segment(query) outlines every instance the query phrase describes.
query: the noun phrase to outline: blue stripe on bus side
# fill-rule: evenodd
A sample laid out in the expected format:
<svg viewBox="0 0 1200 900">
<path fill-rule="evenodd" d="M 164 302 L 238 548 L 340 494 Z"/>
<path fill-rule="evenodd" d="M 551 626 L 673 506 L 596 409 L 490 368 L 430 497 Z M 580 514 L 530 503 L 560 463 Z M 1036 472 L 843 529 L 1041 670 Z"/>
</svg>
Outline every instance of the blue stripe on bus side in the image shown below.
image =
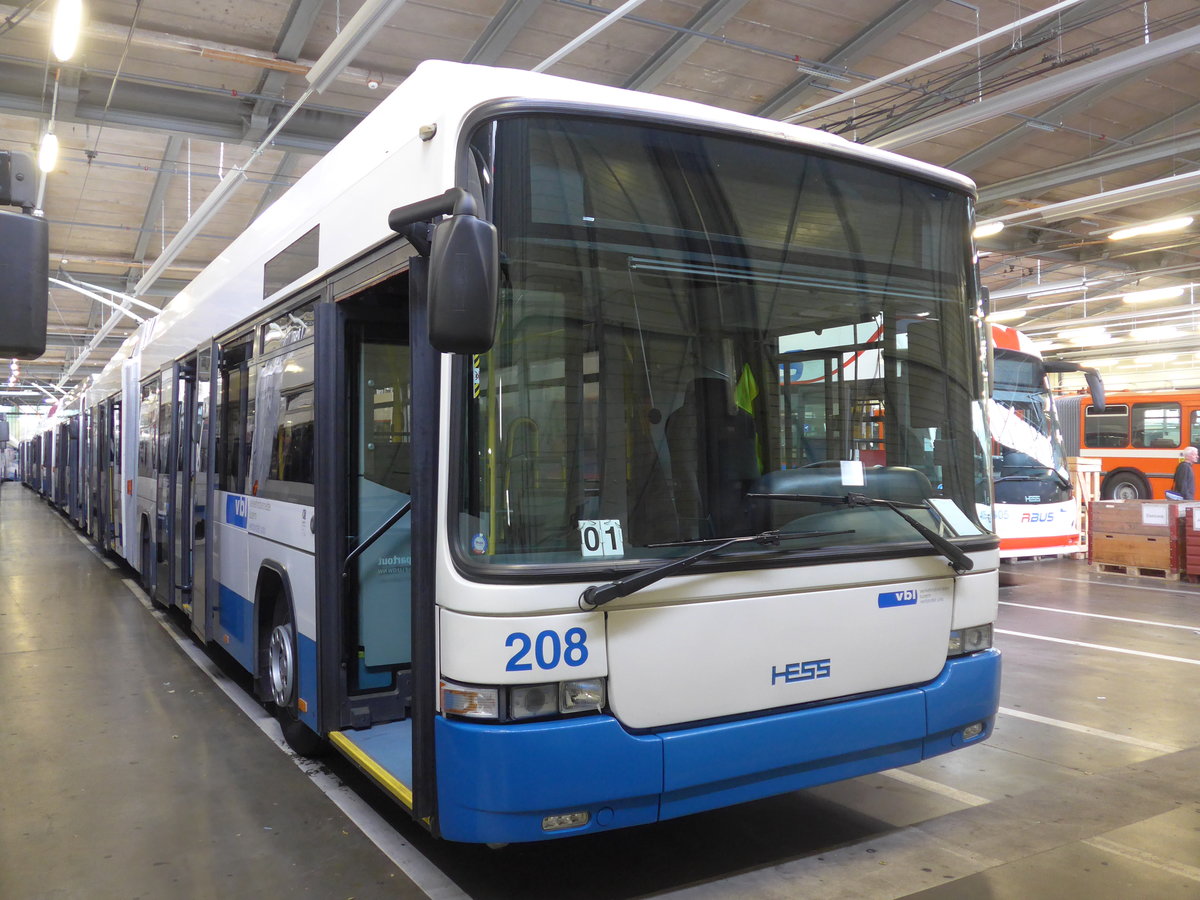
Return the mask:
<svg viewBox="0 0 1200 900">
<path fill-rule="evenodd" d="M 318 731 L 317 712 L 317 694 L 318 690 L 317 665 L 317 649 L 315 641 L 311 638 L 298 632 L 296 641 L 298 658 L 297 663 L 298 673 L 297 696 L 306 703 L 307 709 L 299 714 L 300 720 L 314 730 Z"/>
<path fill-rule="evenodd" d="M 244 597 L 222 584 L 219 584 L 218 626 L 220 631 L 220 645 L 228 652 L 249 672 L 254 673 L 253 629 L 249 626 L 253 621 L 253 605 Z"/>
</svg>

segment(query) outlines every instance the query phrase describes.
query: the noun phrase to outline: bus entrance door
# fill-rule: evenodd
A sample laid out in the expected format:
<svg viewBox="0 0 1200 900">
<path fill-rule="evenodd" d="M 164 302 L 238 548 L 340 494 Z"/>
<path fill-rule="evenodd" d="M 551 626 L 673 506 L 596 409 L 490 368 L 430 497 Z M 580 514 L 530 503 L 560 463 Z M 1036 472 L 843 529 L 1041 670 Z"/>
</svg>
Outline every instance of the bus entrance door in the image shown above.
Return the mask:
<svg viewBox="0 0 1200 900">
<path fill-rule="evenodd" d="M 414 807 L 412 691 L 413 657 L 412 596 L 412 352 L 409 340 L 406 278 L 394 277 L 336 303 L 344 337 L 343 436 L 337 441 L 344 494 L 340 531 L 346 548 L 342 568 L 340 629 L 342 634 L 343 693 L 339 718 L 343 727 L 328 734 L 331 743 L 412 811 Z"/>
</svg>

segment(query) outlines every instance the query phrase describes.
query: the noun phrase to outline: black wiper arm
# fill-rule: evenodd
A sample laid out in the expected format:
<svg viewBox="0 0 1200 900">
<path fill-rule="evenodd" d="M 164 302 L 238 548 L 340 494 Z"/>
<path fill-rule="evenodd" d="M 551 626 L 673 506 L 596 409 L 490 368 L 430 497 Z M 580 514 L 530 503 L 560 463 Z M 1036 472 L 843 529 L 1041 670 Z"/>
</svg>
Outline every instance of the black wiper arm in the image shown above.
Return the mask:
<svg viewBox="0 0 1200 900">
<path fill-rule="evenodd" d="M 652 546 L 687 546 L 702 543 L 710 544 L 703 549 L 691 555 L 667 561 L 606 584 L 589 586 L 581 593 L 578 603 L 580 609 L 587 611 L 593 610 L 614 600 L 631 594 L 674 574 L 680 573 L 702 560 L 716 555 L 734 545 L 745 543 L 758 543 L 765 546 L 777 546 L 781 541 L 799 538 L 812 538 L 851 533 L 850 530 L 814 532 L 791 532 L 767 531 L 758 534 L 719 539 L 708 539 L 657 544 Z"/>
<path fill-rule="evenodd" d="M 928 509 L 925 505 L 869 497 L 865 495 L 851 492 L 843 496 L 775 493 L 751 493 L 746 496 L 777 500 L 790 500 L 852 506 L 875 506 L 889 508 L 909 524 L 936 549 L 948 559 L 952 568 L 960 575 L 971 570 L 974 565 L 973 560 L 955 544 L 921 523 L 903 511 L 903 508 L 916 509 Z"/>
<path fill-rule="evenodd" d="M 1010 475 L 999 477 L 994 479 L 994 483 L 1023 481 L 1024 482 L 1038 482 L 1046 480 L 1042 477 L 1034 475 Z M 1048 469 L 1055 480 L 1065 489 L 1070 489 L 1072 486 L 1070 481 L 1066 478 L 1056 469 Z"/>
</svg>

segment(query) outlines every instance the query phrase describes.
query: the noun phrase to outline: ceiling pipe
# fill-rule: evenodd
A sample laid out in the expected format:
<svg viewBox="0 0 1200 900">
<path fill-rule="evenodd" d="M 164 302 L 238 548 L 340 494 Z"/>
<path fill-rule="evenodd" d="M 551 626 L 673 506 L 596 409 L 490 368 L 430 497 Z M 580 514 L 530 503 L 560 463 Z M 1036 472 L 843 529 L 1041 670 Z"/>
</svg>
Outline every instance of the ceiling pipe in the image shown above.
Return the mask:
<svg viewBox="0 0 1200 900">
<path fill-rule="evenodd" d="M 300 58 L 294 62 L 282 59 L 273 54 L 252 48 L 193 38 L 186 38 L 171 34 L 135 28 L 131 36 L 129 26 L 89 19 L 87 26 L 88 41 L 100 40 L 124 44 L 127 40 L 136 45 L 196 53 L 203 57 L 234 62 L 268 70 L 306 71 L 313 65 Z M 367 69 L 348 66 L 336 76 L 340 80 L 364 84 L 369 73 Z M 24 22 L 49 29 L 52 15 L 41 11 L 29 14 Z M 0 19 L 8 19 L 18 11 L 18 6 L 0 5 Z"/>
<path fill-rule="evenodd" d="M 898 80 L 911 73 L 930 66 L 948 57 L 1034 22 L 1076 5 L 1085 0 L 1062 0 L 1064 1 L 989 32 L 890 73 L 860 86 L 841 93 L 834 97 L 808 107 L 790 116 L 783 118 L 784 122 L 795 122 L 807 117 L 817 111 L 856 97 L 879 86 Z"/>
<path fill-rule="evenodd" d="M 311 85 L 296 103 L 292 105 L 241 166 L 231 169 L 179 231 L 130 292 L 134 296 L 145 293 L 243 182 L 247 180 L 246 170 L 271 146 L 275 137 L 313 94 L 324 90 L 350 60 L 406 0 L 369 0 L 350 21 L 306 76 Z M 127 303 L 122 303 L 120 310 L 108 318 L 95 337 L 74 361 L 58 382 L 58 387 L 64 385 L 127 311 Z"/>
<path fill-rule="evenodd" d="M 627 0 L 627 2 L 609 14 L 531 69 L 534 72 L 543 72 L 595 36 L 617 22 L 642 4 L 646 0 Z"/>
<path fill-rule="evenodd" d="M 979 205 L 1016 197 L 1031 197 L 1060 186 L 1113 173 L 1200 149 L 1200 131 L 1191 131 L 1183 134 L 1115 150 L 990 185 L 979 191 Z"/>
<path fill-rule="evenodd" d="M 1128 70 L 1156 64 L 1191 51 L 1200 45 L 1200 25 L 1093 62 L 1072 67 L 1057 75 L 1037 80 L 1025 87 L 1017 88 L 898 130 L 868 142 L 871 146 L 883 149 L 898 149 L 918 143 L 1016 111 L 1028 106 L 1083 89 Z"/>
<path fill-rule="evenodd" d="M 1106 210 L 1137 202 L 1169 196 L 1200 187 L 1200 171 L 1168 177 L 1031 209 L 980 219 L 980 225 L 998 222 L 1006 224 L 1026 224 L 1034 222 L 1048 222 Z"/>
<path fill-rule="evenodd" d="M 135 314 L 126 307 L 82 287 L 50 276 L 49 282 L 80 294 L 94 301 L 118 311 L 119 313 L 132 319 L 139 324 L 145 322 L 146 318 Z M 127 298 L 131 301 L 136 298 Z"/>
<path fill-rule="evenodd" d="M 247 178 L 246 171 L 266 150 L 271 148 L 275 137 L 313 94 L 324 91 L 342 69 L 406 0 L 369 0 L 348 23 L 306 75 L 311 87 L 287 110 L 276 125 L 255 148 L 243 164 L 230 170 L 175 236 L 133 288 L 132 294 L 136 296 L 145 292 Z"/>
</svg>

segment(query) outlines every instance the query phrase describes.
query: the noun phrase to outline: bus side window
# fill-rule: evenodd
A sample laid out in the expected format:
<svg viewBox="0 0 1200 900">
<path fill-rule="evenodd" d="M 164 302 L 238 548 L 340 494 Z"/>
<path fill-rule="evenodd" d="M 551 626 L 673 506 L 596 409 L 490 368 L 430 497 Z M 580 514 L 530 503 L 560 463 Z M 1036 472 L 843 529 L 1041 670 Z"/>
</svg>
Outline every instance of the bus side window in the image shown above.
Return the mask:
<svg viewBox="0 0 1200 900">
<path fill-rule="evenodd" d="M 217 489 L 237 493 L 245 491 L 245 477 L 247 465 L 247 431 L 250 418 L 249 403 L 249 366 L 250 344 L 248 340 L 222 350 L 220 359 L 216 417 L 217 433 Z"/>
</svg>

